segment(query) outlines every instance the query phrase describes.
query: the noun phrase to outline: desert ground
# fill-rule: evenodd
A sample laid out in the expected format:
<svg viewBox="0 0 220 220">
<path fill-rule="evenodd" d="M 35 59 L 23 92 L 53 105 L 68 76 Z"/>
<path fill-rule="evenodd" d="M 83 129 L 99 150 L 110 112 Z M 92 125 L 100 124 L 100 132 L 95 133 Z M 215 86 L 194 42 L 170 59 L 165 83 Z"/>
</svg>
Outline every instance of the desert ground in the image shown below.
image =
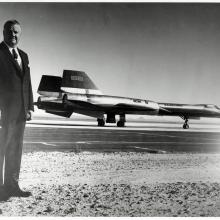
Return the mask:
<svg viewBox="0 0 220 220">
<path fill-rule="evenodd" d="M 6 202 L 0 202 L 1 216 L 54 216 L 58 217 L 67 216 L 133 216 L 137 217 L 142 216 L 220 216 L 220 154 L 189 153 L 167 154 L 153 154 L 141 152 L 123 152 L 109 153 L 87 152 L 29 152 L 23 154 L 20 181 L 20 185 L 23 189 L 32 191 L 33 196 L 26 198 L 18 198 L 12 197 Z"/>
</svg>

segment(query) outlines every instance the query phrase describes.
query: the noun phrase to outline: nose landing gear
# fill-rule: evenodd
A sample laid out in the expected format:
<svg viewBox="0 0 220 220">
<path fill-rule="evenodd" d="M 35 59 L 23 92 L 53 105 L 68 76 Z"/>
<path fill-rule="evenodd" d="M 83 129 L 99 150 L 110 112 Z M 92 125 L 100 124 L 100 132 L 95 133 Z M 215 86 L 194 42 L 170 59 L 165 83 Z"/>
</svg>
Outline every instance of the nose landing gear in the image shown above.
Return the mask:
<svg viewBox="0 0 220 220">
<path fill-rule="evenodd" d="M 184 116 L 183 118 L 185 121 L 183 125 L 183 129 L 189 129 L 188 118 Z"/>
</svg>

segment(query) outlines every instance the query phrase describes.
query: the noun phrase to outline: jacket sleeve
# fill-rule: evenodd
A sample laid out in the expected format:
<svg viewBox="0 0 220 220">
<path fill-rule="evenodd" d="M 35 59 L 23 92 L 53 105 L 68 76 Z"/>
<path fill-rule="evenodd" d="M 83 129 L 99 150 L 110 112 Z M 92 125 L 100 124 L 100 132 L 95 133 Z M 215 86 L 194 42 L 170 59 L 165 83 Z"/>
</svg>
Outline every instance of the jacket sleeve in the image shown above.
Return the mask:
<svg viewBox="0 0 220 220">
<path fill-rule="evenodd" d="M 29 88 L 29 108 L 27 109 L 34 111 L 33 96 L 32 86 L 31 82 L 31 78 L 30 77 Z"/>
<path fill-rule="evenodd" d="M 33 95 L 32 87 L 31 78 L 30 72 L 30 68 L 28 66 L 29 72 L 29 81 L 28 96 L 28 110 L 30 110 L 34 111 Z M 29 60 L 27 55 L 26 53 L 27 64 L 29 65 Z"/>
<path fill-rule="evenodd" d="M 1 109 L 3 101 L 5 90 L 4 92 L 5 85 L 5 81 L 3 72 L 4 72 L 1 58 L 0 56 L 0 109 Z"/>
</svg>

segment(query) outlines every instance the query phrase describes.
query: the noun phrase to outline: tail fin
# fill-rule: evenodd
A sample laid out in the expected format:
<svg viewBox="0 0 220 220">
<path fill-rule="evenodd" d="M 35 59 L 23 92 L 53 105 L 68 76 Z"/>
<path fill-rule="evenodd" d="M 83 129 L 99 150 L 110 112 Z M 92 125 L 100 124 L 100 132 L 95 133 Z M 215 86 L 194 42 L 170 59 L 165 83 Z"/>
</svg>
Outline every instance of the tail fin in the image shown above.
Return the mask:
<svg viewBox="0 0 220 220">
<path fill-rule="evenodd" d="M 61 88 L 62 78 L 57 76 L 43 75 L 40 82 L 38 89 L 38 94 L 48 96 L 59 96 L 60 92 L 61 94 L 60 86 Z"/>
<path fill-rule="evenodd" d="M 62 83 L 61 86 L 61 90 L 65 92 L 77 94 L 88 94 L 101 95 L 102 93 L 96 86 L 88 76 L 85 72 L 78 71 L 72 70 L 64 70 L 63 73 Z"/>
</svg>

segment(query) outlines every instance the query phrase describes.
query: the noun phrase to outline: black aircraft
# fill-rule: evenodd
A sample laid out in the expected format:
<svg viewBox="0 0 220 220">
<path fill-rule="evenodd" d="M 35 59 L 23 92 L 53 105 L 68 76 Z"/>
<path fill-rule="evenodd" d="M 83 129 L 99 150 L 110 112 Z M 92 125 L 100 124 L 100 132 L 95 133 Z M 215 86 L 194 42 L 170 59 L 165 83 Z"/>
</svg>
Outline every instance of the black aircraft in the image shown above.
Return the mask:
<svg viewBox="0 0 220 220">
<path fill-rule="evenodd" d="M 116 123 L 116 115 L 119 115 L 119 119 L 117 122 L 117 127 L 124 127 L 126 120 L 126 114 L 146 115 L 177 116 L 181 117 L 184 120 L 183 129 L 189 129 L 188 120 L 191 119 L 198 119 L 201 117 L 220 117 L 220 109 L 217 105 L 203 104 L 197 104 L 193 105 L 187 104 L 163 103 L 158 103 L 153 101 L 140 99 L 123 97 L 104 95 L 101 92 L 95 85 L 85 72 L 70 70 L 63 70 L 63 77 L 47 75 L 43 75 L 37 93 L 41 95 L 36 103 L 37 107 L 44 110 L 49 113 L 65 117 L 70 117 L 73 112 L 97 118 L 98 126 L 103 126 L 107 123 Z"/>
</svg>

